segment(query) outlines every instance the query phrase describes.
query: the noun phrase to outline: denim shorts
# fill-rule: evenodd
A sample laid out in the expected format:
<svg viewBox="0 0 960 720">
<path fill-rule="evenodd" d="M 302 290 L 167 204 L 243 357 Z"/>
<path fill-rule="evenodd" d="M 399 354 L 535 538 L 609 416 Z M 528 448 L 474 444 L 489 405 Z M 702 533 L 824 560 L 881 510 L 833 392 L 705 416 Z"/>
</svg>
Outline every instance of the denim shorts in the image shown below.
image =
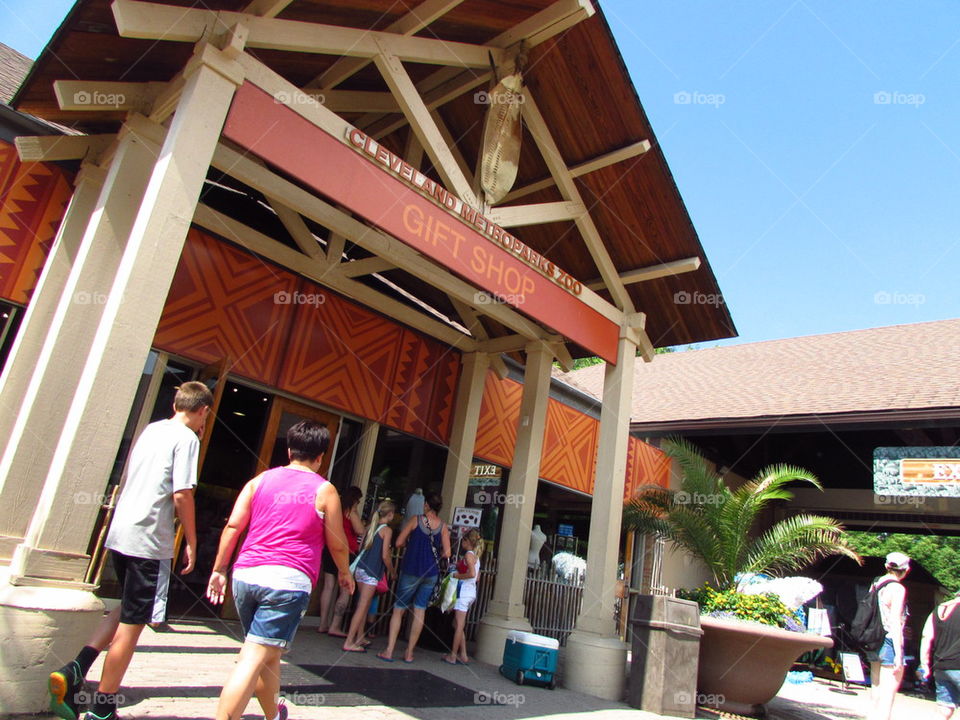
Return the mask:
<svg viewBox="0 0 960 720">
<path fill-rule="evenodd" d="M 309 602 L 310 594 L 305 592 L 286 590 L 277 590 L 234 579 L 232 584 L 236 608 L 240 619 L 246 640 L 259 644 L 288 649 L 291 644 Z"/>
<path fill-rule="evenodd" d="M 933 674 L 936 684 L 936 695 L 937 703 L 947 707 L 954 708 L 960 705 L 960 670 L 936 670 Z"/>
<path fill-rule="evenodd" d="M 878 652 L 879 661 L 882 666 L 891 666 L 895 664 L 895 653 L 892 639 L 888 636 L 884 640 L 882 645 Z"/>
<path fill-rule="evenodd" d="M 396 592 L 395 609 L 408 609 L 411 604 L 418 609 L 426 609 L 439 575 L 430 575 L 421 577 L 404 573 L 400 575 L 399 581 Z"/>
</svg>

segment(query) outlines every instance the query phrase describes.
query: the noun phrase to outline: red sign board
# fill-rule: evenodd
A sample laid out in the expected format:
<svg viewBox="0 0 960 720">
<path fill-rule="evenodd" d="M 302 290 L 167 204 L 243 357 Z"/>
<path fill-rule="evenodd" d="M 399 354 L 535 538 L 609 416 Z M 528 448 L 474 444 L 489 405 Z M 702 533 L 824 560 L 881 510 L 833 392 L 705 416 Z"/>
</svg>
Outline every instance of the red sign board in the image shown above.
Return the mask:
<svg viewBox="0 0 960 720">
<path fill-rule="evenodd" d="M 336 138 L 248 82 L 237 91 L 222 134 L 229 139 L 440 264 L 489 295 L 479 301 L 504 302 L 610 362 L 615 363 L 619 327 L 577 298 L 563 283 L 561 274 L 552 279 L 476 229 L 467 219 L 452 215 L 406 182 L 377 165 L 349 144 L 350 138 Z"/>
</svg>

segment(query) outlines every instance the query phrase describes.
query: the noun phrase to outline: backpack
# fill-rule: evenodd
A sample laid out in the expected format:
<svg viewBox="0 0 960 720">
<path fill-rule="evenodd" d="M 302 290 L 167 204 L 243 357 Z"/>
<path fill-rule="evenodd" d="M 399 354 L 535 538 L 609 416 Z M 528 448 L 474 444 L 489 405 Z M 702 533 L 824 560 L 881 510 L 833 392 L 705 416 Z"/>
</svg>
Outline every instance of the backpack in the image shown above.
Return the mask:
<svg viewBox="0 0 960 720">
<path fill-rule="evenodd" d="M 886 636 L 886 631 L 883 627 L 879 605 L 879 591 L 888 584 L 898 581 L 892 579 L 888 579 L 870 588 L 868 592 L 860 601 L 850 629 L 850 636 L 862 649 L 870 651 L 879 650 Z"/>
</svg>

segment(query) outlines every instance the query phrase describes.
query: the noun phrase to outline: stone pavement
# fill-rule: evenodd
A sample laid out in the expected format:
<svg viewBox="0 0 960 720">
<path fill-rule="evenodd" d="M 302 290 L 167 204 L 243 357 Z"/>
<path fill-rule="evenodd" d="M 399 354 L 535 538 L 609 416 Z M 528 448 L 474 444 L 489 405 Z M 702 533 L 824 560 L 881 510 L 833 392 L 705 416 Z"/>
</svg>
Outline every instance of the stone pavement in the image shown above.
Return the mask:
<svg viewBox="0 0 960 720">
<path fill-rule="evenodd" d="M 375 639 L 371 651 L 365 654 L 343 653 L 337 640 L 316 634 L 315 627 L 304 625 L 299 632 L 291 652 L 285 658 L 282 673 L 282 692 L 289 706 L 291 720 L 347 719 L 396 720 L 499 720 L 531 718 L 558 720 L 655 720 L 658 716 L 560 688 L 553 690 L 516 684 L 500 676 L 496 667 L 476 663 L 469 666 L 451 666 L 441 662 L 438 651 L 419 650 L 412 665 L 397 660 L 389 664 L 376 658 L 375 651 L 383 647 L 384 639 Z M 219 692 L 234 663 L 240 643 L 238 623 L 220 621 L 176 620 L 161 632 L 146 628 L 126 679 L 121 714 L 123 719 L 188 720 L 213 717 Z M 803 685 L 786 685 L 769 709 L 768 717 L 777 720 L 850 720 L 863 717 L 867 693 L 860 688 L 849 695 L 836 692 L 836 684 L 816 682 Z M 933 702 L 900 696 L 895 709 L 894 720 L 913 720 L 934 715 Z M 260 720 L 259 706 L 252 700 L 243 720 Z M 102 655 L 88 677 L 95 681 L 99 677 Z M 46 720 L 53 715 L 35 716 Z"/>
</svg>

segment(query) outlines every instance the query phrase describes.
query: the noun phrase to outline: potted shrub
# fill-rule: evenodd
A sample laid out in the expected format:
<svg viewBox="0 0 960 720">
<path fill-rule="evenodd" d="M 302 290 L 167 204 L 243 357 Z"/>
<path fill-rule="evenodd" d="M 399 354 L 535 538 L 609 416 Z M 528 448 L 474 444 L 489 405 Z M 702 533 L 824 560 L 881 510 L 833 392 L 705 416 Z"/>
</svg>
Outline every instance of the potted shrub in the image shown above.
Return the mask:
<svg viewBox="0 0 960 720">
<path fill-rule="evenodd" d="M 845 538 L 843 528 L 832 518 L 816 515 L 799 515 L 780 521 L 761 531 L 757 526 L 760 513 L 774 501 L 793 498 L 786 485 L 797 480 L 822 488 L 815 475 L 799 467 L 771 465 L 737 489 L 731 489 L 690 443 L 672 439 L 662 448 L 678 463 L 681 473 L 680 490 L 672 491 L 657 487 L 646 488 L 624 507 L 624 527 L 631 531 L 664 535 L 681 550 L 701 560 L 712 575 L 712 586 L 686 594 L 700 603 L 702 630 L 698 675 L 698 694 L 712 705 L 740 714 L 762 712 L 762 705 L 775 696 L 794 660 L 806 651 L 832 646 L 832 640 L 790 626 L 789 611 L 775 596 L 749 595 L 737 591 L 737 577 L 749 574 L 779 575 L 799 569 L 823 557 L 837 553 L 861 561 Z"/>
</svg>

